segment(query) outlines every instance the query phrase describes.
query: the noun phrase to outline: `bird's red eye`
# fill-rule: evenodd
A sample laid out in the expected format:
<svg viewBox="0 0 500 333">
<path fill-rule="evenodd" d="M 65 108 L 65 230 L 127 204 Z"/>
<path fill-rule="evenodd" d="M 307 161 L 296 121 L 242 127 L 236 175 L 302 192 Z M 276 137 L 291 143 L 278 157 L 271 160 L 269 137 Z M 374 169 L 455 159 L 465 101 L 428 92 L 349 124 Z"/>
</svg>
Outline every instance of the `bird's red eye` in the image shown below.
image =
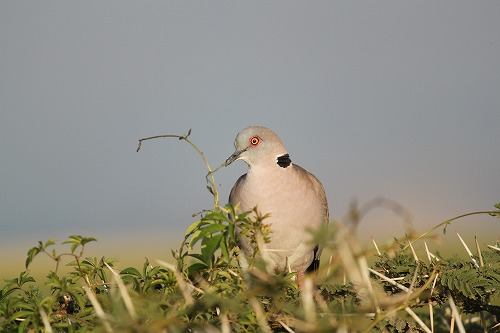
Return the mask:
<svg viewBox="0 0 500 333">
<path fill-rule="evenodd" d="M 250 145 L 255 147 L 256 146 L 261 142 L 261 139 L 257 136 L 253 136 L 250 140 Z"/>
</svg>

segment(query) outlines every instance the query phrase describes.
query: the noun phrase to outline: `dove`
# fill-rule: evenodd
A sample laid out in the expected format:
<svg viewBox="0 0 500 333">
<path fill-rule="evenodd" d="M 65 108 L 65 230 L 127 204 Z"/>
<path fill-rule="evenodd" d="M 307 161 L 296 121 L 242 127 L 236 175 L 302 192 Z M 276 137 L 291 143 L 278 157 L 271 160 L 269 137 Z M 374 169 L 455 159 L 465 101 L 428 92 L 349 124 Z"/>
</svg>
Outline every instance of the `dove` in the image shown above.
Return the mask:
<svg viewBox="0 0 500 333">
<path fill-rule="evenodd" d="M 229 202 L 235 206 L 239 212 L 252 211 L 255 207 L 260 214 L 270 214 L 262 223 L 271 225 L 270 242 L 264 244 L 262 251 L 262 258 L 266 261 L 268 269 L 277 273 L 297 272 L 300 277 L 306 272 L 315 271 L 319 266 L 321 249 L 312 242 L 312 236 L 309 230 L 314 230 L 329 222 L 329 213 L 326 195 L 322 184 L 315 176 L 298 165 L 293 163 L 284 145 L 276 133 L 266 127 L 258 126 L 250 126 L 239 132 L 234 142 L 235 151 L 226 161 L 226 167 L 237 160 L 243 160 L 248 166 L 248 171 L 237 180 L 230 193 Z M 247 237 L 241 236 L 239 240 L 239 245 L 242 251 L 248 256 L 252 256 L 254 252 L 254 245 Z"/>
</svg>

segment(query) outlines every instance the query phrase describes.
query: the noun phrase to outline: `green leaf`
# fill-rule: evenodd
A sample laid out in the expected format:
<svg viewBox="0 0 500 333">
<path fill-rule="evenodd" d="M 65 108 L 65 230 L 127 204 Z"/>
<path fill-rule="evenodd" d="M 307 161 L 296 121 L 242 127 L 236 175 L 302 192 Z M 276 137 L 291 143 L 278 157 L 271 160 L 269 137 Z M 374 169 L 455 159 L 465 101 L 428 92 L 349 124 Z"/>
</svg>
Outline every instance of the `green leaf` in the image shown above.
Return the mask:
<svg viewBox="0 0 500 333">
<path fill-rule="evenodd" d="M 64 244 L 72 244 L 71 248 L 71 252 L 74 253 L 74 252 L 79 245 L 81 245 L 81 236 L 73 235 L 68 237 L 70 238 L 69 239 L 61 243 Z"/>
<path fill-rule="evenodd" d="M 17 290 L 21 290 L 20 289 L 18 286 L 11 284 L 6 284 L 0 291 L 0 302 L 3 300 L 10 294 Z"/>
<path fill-rule="evenodd" d="M 188 256 L 192 257 L 199 260 L 199 261 L 204 262 L 205 260 L 205 259 L 202 255 L 197 253 L 192 253 L 194 254 L 188 254 Z"/>
<path fill-rule="evenodd" d="M 20 323 L 18 327 L 18 331 L 19 333 L 29 331 L 26 329 L 28 325 L 30 322 L 30 320 L 25 320 L 21 322 Z"/>
<path fill-rule="evenodd" d="M 195 230 L 205 225 L 210 224 L 210 222 L 202 220 L 198 220 L 191 224 L 187 229 L 185 233 L 186 236 L 190 235 Z"/>
<path fill-rule="evenodd" d="M 216 221 L 222 221 L 229 222 L 231 221 L 226 214 L 225 215 L 222 211 L 219 211 L 215 212 L 211 212 L 206 215 L 203 219 L 203 220 Z"/>
<path fill-rule="evenodd" d="M 227 228 L 227 225 L 221 224 L 210 224 L 198 230 L 193 234 L 193 237 L 190 242 L 191 247 L 195 245 L 199 240 L 204 238 L 208 235 L 210 235 L 221 231 Z"/>
<path fill-rule="evenodd" d="M 224 233 L 220 235 L 223 235 L 223 239 L 220 242 L 220 247 L 222 254 L 227 262 L 229 263 L 231 260 L 231 259 L 227 245 L 227 232 Z"/>
<path fill-rule="evenodd" d="M 120 270 L 120 275 L 128 275 L 138 277 L 142 277 L 141 273 L 135 268 L 131 267 L 127 267 L 129 268 L 126 268 L 121 271 Z"/>
<path fill-rule="evenodd" d="M 77 243 L 79 244 L 81 240 L 82 236 L 76 235 L 70 235 L 68 239 L 62 242 L 62 244 Z"/>
<path fill-rule="evenodd" d="M 234 277 L 232 275 L 225 271 L 217 271 L 217 275 L 221 276 L 229 280 L 230 280 Z"/>
<path fill-rule="evenodd" d="M 55 244 L 56 240 L 55 238 L 51 239 L 50 239 L 44 244 L 43 249 L 45 249 L 50 246 Z"/>
<path fill-rule="evenodd" d="M 212 265 L 212 259 L 216 250 L 218 249 L 222 239 L 224 235 L 221 233 L 214 236 L 204 238 L 202 241 L 201 253 L 204 259 L 204 261 L 207 265 L 211 267 Z"/>
<path fill-rule="evenodd" d="M 27 253 L 27 258 L 25 263 L 25 267 L 28 268 L 28 267 L 31 263 L 36 255 L 41 252 L 41 251 L 39 247 L 34 247 L 30 249 L 29 249 Z"/>
<path fill-rule="evenodd" d="M 85 237 L 78 235 L 70 235 L 68 239 L 61 244 L 72 244 L 71 248 L 71 252 L 74 253 L 74 252 L 78 246 L 82 246 L 88 243 L 93 241 L 97 241 L 97 239 L 92 237 Z"/>
<path fill-rule="evenodd" d="M 97 239 L 93 237 L 83 237 L 81 241 L 81 244 L 84 245 L 90 242 L 97 241 Z"/>
<path fill-rule="evenodd" d="M 9 319 L 9 321 L 15 320 L 15 319 L 19 318 L 24 319 L 30 316 L 34 316 L 35 315 L 35 311 L 33 310 L 19 310 L 11 315 Z"/>
<path fill-rule="evenodd" d="M 25 283 L 32 282 L 36 282 L 34 278 L 30 276 L 28 271 L 24 271 L 20 273 L 18 281 L 18 285 L 21 286 L 25 284 Z"/>
<path fill-rule="evenodd" d="M 189 276 L 193 276 L 200 272 L 201 271 L 205 270 L 208 268 L 205 264 L 201 263 L 194 263 L 187 268 L 187 272 Z"/>
<path fill-rule="evenodd" d="M 152 267 L 147 273 L 147 277 L 152 277 L 158 274 L 161 268 L 158 266 L 154 266 L 156 267 Z"/>
</svg>

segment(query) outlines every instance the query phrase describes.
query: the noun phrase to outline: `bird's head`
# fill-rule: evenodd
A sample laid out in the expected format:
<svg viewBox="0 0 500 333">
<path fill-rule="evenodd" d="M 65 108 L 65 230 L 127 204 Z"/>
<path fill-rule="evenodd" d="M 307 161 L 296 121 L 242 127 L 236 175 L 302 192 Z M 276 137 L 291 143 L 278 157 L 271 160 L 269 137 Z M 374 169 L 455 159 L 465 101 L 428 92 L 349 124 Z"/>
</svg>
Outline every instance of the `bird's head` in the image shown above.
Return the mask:
<svg viewBox="0 0 500 333">
<path fill-rule="evenodd" d="M 235 151 L 226 161 L 226 166 L 239 159 L 244 161 L 250 166 L 274 162 L 283 167 L 290 165 L 290 160 L 286 150 L 280 138 L 271 130 L 265 127 L 259 126 L 251 126 L 242 130 L 237 136 L 234 143 L 235 147 Z"/>
</svg>

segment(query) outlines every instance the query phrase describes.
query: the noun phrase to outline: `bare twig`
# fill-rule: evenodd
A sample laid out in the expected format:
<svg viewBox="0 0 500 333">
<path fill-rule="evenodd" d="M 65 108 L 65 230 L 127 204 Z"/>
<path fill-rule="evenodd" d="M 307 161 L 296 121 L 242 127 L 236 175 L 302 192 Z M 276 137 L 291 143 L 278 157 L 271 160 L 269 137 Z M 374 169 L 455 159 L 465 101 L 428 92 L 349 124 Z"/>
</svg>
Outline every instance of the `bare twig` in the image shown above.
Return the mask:
<svg viewBox="0 0 500 333">
<path fill-rule="evenodd" d="M 408 245 L 410 248 L 414 259 L 418 264 L 419 259 L 410 241 L 408 241 Z"/>
<path fill-rule="evenodd" d="M 432 301 L 432 296 L 439 276 L 439 273 L 436 273 L 430 292 L 428 303 L 429 307 L 429 312 L 431 328 L 431 331 L 434 332 L 434 317 Z"/>
<path fill-rule="evenodd" d="M 407 230 L 409 235 L 413 235 L 415 231 L 414 230 L 410 214 L 403 206 L 396 202 L 389 199 L 383 198 L 376 198 L 369 201 L 359 208 L 356 203 L 352 203 L 349 215 L 346 220 L 352 225 L 353 229 L 353 234 L 355 234 L 357 229 L 358 225 L 363 217 L 369 212 L 376 208 L 382 207 L 387 209 L 393 212 L 401 217 Z"/>
<path fill-rule="evenodd" d="M 478 255 L 479 261 L 479 263 L 480 267 L 484 267 L 484 264 L 481 251 L 478 241 L 477 237 L 475 235 L 475 242 Z"/>
<path fill-rule="evenodd" d="M 369 271 L 380 278 L 389 283 L 393 285 L 406 292 L 410 292 L 410 289 L 403 285 L 398 283 L 392 279 L 391 279 L 380 273 L 370 268 L 368 268 Z"/>
<path fill-rule="evenodd" d="M 288 332 L 291 333 L 295 333 L 295 331 L 293 330 L 287 325 L 282 321 L 280 320 L 276 321 Z"/>
<path fill-rule="evenodd" d="M 43 325 L 44 323 L 45 332 L 48 333 L 53 333 L 52 327 L 51 327 L 49 319 L 46 313 L 43 309 L 44 308 L 40 307 L 39 310 L 40 315 L 42 319 Z"/>
<path fill-rule="evenodd" d="M 271 333 L 272 331 L 268 325 L 266 317 L 258 301 L 255 297 L 251 297 L 250 299 L 250 303 L 254 311 L 256 316 L 257 322 L 261 330 L 266 333 Z"/>
<path fill-rule="evenodd" d="M 305 277 L 303 281 L 303 288 L 301 292 L 301 296 L 304 309 L 305 318 L 307 322 L 312 323 L 316 321 L 316 313 L 313 298 L 313 283 L 311 278 Z"/>
<path fill-rule="evenodd" d="M 458 330 L 460 333 L 464 333 L 466 332 L 462 322 L 460 318 L 460 315 L 452 297 L 450 293 L 448 296 L 449 303 L 452 310 L 453 316 L 455 320 Z"/>
<path fill-rule="evenodd" d="M 130 316 L 133 320 L 137 320 L 137 314 L 134 307 L 131 299 L 126 287 L 125 286 L 120 276 L 110 265 L 105 262 L 104 263 L 108 268 L 110 270 L 117 285 L 120 293 L 121 295 L 126 308 Z"/>
<path fill-rule="evenodd" d="M 97 316 L 103 323 L 106 332 L 108 333 L 112 333 L 113 331 L 111 326 L 108 320 L 106 315 L 96 297 L 92 290 L 88 287 L 86 286 L 82 286 L 85 291 L 94 309 Z"/>
<path fill-rule="evenodd" d="M 428 259 L 429 263 L 433 262 L 432 261 L 432 259 L 436 259 L 436 261 L 439 261 L 439 258 L 430 252 L 429 250 L 426 242 L 424 242 L 425 249 Z"/>
<path fill-rule="evenodd" d="M 474 212 L 460 215 L 442 222 L 435 226 L 430 229 L 411 241 L 412 244 L 421 239 L 425 237 L 437 229 L 443 226 L 445 226 L 443 232 L 446 232 L 446 229 L 449 224 L 454 221 L 462 218 L 475 215 L 479 215 L 486 214 L 495 216 L 499 214 L 500 214 L 500 211 L 477 211 L 479 212 Z M 408 246 L 408 245 L 404 247 L 405 250 Z"/>
<path fill-rule="evenodd" d="M 430 330 L 421 319 L 415 313 L 410 307 L 406 307 L 405 310 L 420 326 L 424 331 L 428 333 L 432 333 L 431 328 Z"/>
<path fill-rule="evenodd" d="M 214 199 L 214 209 L 217 210 L 219 209 L 219 197 L 215 180 L 214 173 L 215 172 L 225 165 L 225 163 L 213 170 L 210 166 L 202 151 L 188 138 L 191 133 L 191 128 L 186 135 L 174 135 L 170 134 L 160 135 L 153 136 L 140 139 L 136 150 L 138 153 L 141 148 L 143 141 L 160 138 L 176 138 L 180 140 L 184 140 L 192 146 L 202 158 L 208 170 L 208 172 L 205 178 L 206 178 L 208 184 L 207 187 L 208 191 L 213 195 Z"/>
<path fill-rule="evenodd" d="M 500 248 L 495 246 L 489 245 L 487 245 L 488 247 L 494 250 L 500 251 Z"/>
<path fill-rule="evenodd" d="M 381 253 L 377 244 L 374 238 L 373 237 L 372 235 L 371 239 L 372 237 L 372 241 L 374 245 L 378 255 L 381 256 Z"/>
<path fill-rule="evenodd" d="M 474 264 L 476 268 L 479 268 L 479 266 L 477 262 L 474 258 L 472 253 L 465 242 L 459 234 L 457 231 L 457 235 L 459 238 L 466 251 Z"/>
<path fill-rule="evenodd" d="M 187 305 L 189 305 L 193 304 L 194 300 L 192 295 L 191 294 L 190 289 L 195 290 L 201 293 L 205 293 L 200 289 L 195 287 L 184 280 L 180 271 L 173 265 L 161 260 L 156 260 L 158 264 L 168 268 L 169 269 L 173 272 L 178 284 L 180 290 L 184 298 Z"/>
<path fill-rule="evenodd" d="M 477 237 L 475 235 L 475 241 L 477 253 L 479 259 L 479 263 L 480 267 L 484 267 L 484 263 L 480 247 L 478 241 Z M 483 332 L 487 333 L 488 332 L 487 328 L 485 315 L 483 311 L 481 311 L 479 312 L 482 328 L 483 328 Z M 489 297 L 487 297 L 488 302 L 489 301 Z"/>
</svg>

